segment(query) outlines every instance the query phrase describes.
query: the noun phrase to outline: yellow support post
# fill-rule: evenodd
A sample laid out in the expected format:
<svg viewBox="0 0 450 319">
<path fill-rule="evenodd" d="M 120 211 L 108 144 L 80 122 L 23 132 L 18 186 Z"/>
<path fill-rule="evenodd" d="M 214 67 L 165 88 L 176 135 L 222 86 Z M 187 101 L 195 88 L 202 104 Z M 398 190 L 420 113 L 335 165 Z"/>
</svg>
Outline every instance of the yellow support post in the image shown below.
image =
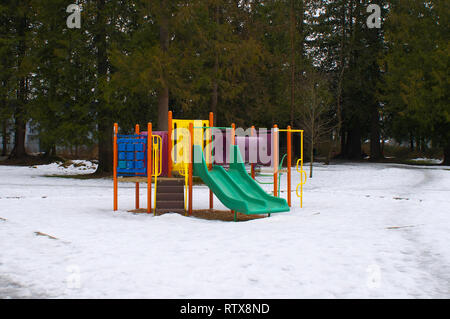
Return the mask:
<svg viewBox="0 0 450 319">
<path fill-rule="evenodd" d="M 300 130 L 301 136 L 301 157 L 297 160 L 296 167 L 297 172 L 299 172 L 300 176 L 300 183 L 297 185 L 296 190 L 296 194 L 300 199 L 300 206 L 302 209 L 303 201 L 303 186 L 306 182 L 307 178 L 306 172 L 303 169 L 303 130 Z M 299 186 L 300 188 L 300 194 L 299 191 Z M 299 162 L 300 164 L 300 169 L 299 166 Z"/>
</svg>

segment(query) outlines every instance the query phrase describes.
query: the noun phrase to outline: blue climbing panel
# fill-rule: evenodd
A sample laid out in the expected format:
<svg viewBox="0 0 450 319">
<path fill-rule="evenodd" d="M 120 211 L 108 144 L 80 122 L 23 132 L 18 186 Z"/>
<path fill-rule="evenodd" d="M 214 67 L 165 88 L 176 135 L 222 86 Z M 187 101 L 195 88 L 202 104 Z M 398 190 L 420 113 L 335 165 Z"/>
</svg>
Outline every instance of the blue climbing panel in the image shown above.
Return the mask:
<svg viewBox="0 0 450 319">
<path fill-rule="evenodd" d="M 117 174 L 119 176 L 147 176 L 147 136 L 143 135 L 124 135 L 118 134 L 117 137 L 118 157 Z"/>
</svg>

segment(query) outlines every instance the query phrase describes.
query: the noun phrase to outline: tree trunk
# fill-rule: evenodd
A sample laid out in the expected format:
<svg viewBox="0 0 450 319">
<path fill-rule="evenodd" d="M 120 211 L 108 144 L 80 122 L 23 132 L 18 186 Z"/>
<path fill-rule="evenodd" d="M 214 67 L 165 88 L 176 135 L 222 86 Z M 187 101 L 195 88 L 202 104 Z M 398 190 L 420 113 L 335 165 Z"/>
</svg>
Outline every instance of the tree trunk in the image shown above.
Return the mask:
<svg viewBox="0 0 450 319">
<path fill-rule="evenodd" d="M 316 121 L 317 120 L 316 113 L 316 105 L 317 107 L 316 98 L 316 92 L 314 86 L 312 90 L 313 98 L 311 110 L 312 111 L 310 115 L 311 117 L 310 130 L 311 128 L 310 137 L 310 178 L 312 178 L 313 173 L 313 169 L 314 153 L 315 137 L 320 135 L 318 131 L 316 136 Z"/>
<path fill-rule="evenodd" d="M 169 100 L 169 88 L 167 82 L 166 74 L 163 74 L 164 82 L 163 86 L 158 91 L 158 124 L 157 126 L 159 130 L 164 131 L 168 131 L 168 122 Z M 169 20 L 167 11 L 166 2 L 162 0 L 161 5 L 162 10 L 160 25 L 160 45 L 163 52 L 167 52 L 169 45 Z"/>
<path fill-rule="evenodd" d="M 8 138 L 7 121 L 8 120 L 3 120 L 2 131 L 2 156 L 6 156 L 7 154 Z"/>
<path fill-rule="evenodd" d="M 339 155 L 342 157 L 344 157 L 346 156 L 348 151 L 347 150 L 347 135 L 345 130 L 344 130 L 341 125 L 340 134 L 340 151 Z"/>
<path fill-rule="evenodd" d="M 382 152 L 381 151 L 380 138 L 379 121 L 379 117 L 378 108 L 375 104 L 372 109 L 371 119 L 370 138 L 370 160 L 373 161 L 377 161 L 383 158 Z"/>
<path fill-rule="evenodd" d="M 211 126 L 214 126 L 217 121 L 217 116 L 218 96 L 218 85 L 216 77 L 214 77 L 212 87 L 212 97 L 211 110 L 214 114 L 214 118 L 213 118 L 215 123 L 210 123 Z M 216 58 L 215 70 L 215 74 L 217 74 L 216 69 L 217 71 L 217 61 L 218 59 Z"/>
<path fill-rule="evenodd" d="M 291 64 L 290 68 L 291 74 L 291 81 L 290 86 L 291 84 L 290 111 L 290 123 L 291 127 L 294 127 L 294 118 L 295 96 L 295 42 L 295 28 L 294 5 L 294 0 L 290 0 L 290 46 Z"/>
<path fill-rule="evenodd" d="M 450 143 L 448 143 L 444 148 L 444 159 L 442 165 L 450 166 Z"/>
<path fill-rule="evenodd" d="M 109 173 L 113 172 L 113 127 L 110 123 L 106 121 L 102 123 L 99 123 L 98 127 L 99 131 L 99 155 L 98 153 L 99 164 L 97 172 L 102 172 Z"/>
<path fill-rule="evenodd" d="M 214 123 L 210 123 L 210 126 L 214 126 L 217 122 L 218 114 L 217 115 L 218 99 L 218 82 L 219 60 L 219 54 L 216 43 L 214 43 L 214 64 L 212 84 L 212 93 L 211 106 L 211 110 L 214 114 Z M 215 5 L 214 9 L 213 7 L 214 13 L 214 19 L 216 26 L 217 30 L 220 22 L 219 15 L 219 6 Z M 217 41 L 218 37 L 216 32 L 214 41 Z"/>
<path fill-rule="evenodd" d="M 291 128 L 295 129 L 295 117 L 296 99 L 295 95 L 296 83 L 296 72 L 301 74 L 303 69 L 303 55 L 304 37 L 303 20 L 305 9 L 303 0 L 290 0 L 290 61 L 290 121 L 289 121 Z M 301 153 L 300 146 L 300 140 L 301 138 L 299 134 L 293 134 L 292 139 L 292 148 L 294 157 L 299 157 Z M 300 58 L 300 64 L 296 65 L 296 53 Z M 298 10 L 297 14 L 301 16 L 297 18 L 295 5 L 296 1 Z M 301 38 L 297 41 L 297 35 Z M 296 28 L 298 23 L 299 29 Z M 301 103 L 299 99 L 297 103 Z"/>
<path fill-rule="evenodd" d="M 27 80 L 26 76 L 22 76 L 19 80 L 17 92 L 17 103 L 14 116 L 15 118 L 15 144 L 13 150 L 10 155 L 10 158 L 21 158 L 26 156 L 25 144 L 26 130 L 26 118 L 25 114 L 27 95 Z M 19 38 L 17 49 L 18 58 L 17 61 L 19 69 L 20 69 L 23 59 L 25 58 L 26 50 L 25 34 L 27 26 L 27 18 L 25 15 L 18 18 L 17 23 L 17 30 Z"/>
<path fill-rule="evenodd" d="M 294 0 L 290 0 L 290 60 L 291 58 L 290 65 L 290 124 L 291 128 L 294 128 L 294 119 L 295 97 L 295 27 L 294 4 Z M 293 151 L 295 157 L 299 156 L 300 152 L 299 147 L 299 143 L 297 140 L 297 134 L 294 134 L 294 138 L 292 139 L 294 143 Z"/>
<path fill-rule="evenodd" d="M 421 141 L 421 152 L 424 153 L 427 151 L 427 143 L 424 136 L 423 138 L 422 136 Z"/>
<path fill-rule="evenodd" d="M 336 149 L 340 138 L 340 150 L 336 151 L 339 155 L 345 153 L 344 149 L 345 143 L 344 131 L 342 128 L 342 104 L 341 106 L 343 80 L 344 76 L 345 68 L 345 52 L 346 30 L 346 10 L 345 6 L 342 6 L 341 11 L 341 34 L 339 66 L 341 68 L 339 74 L 337 86 L 337 99 L 336 97 L 337 107 L 336 111 L 337 117 L 337 121 Z"/>
<path fill-rule="evenodd" d="M 309 177 L 312 178 L 313 176 L 313 169 L 314 153 L 314 142 L 315 141 L 311 140 L 310 158 L 310 172 Z"/>
<path fill-rule="evenodd" d="M 10 158 L 22 158 L 26 156 L 25 146 L 26 128 L 26 124 L 24 120 L 22 119 L 20 115 L 16 117 L 15 122 L 15 137 L 14 141 L 15 141 L 13 150 L 10 155 Z"/>
<path fill-rule="evenodd" d="M 106 17 L 104 14 L 105 0 L 97 0 L 97 17 L 96 21 L 97 33 L 95 37 L 95 44 L 97 48 L 97 83 L 98 117 L 97 121 L 98 125 L 98 154 L 99 164 L 96 172 L 102 172 L 111 173 L 113 170 L 113 147 L 112 143 L 113 137 L 113 122 L 110 113 L 107 109 L 101 88 L 101 81 L 106 81 L 108 65 L 106 31 Z"/>
<path fill-rule="evenodd" d="M 355 122 L 353 126 L 348 132 L 346 147 L 347 154 L 346 155 L 347 158 L 353 160 L 357 160 L 361 159 L 362 150 L 361 147 L 361 130 L 359 122 Z"/>
<path fill-rule="evenodd" d="M 169 89 L 166 87 L 159 89 L 158 98 L 158 124 L 157 126 L 159 130 L 163 131 L 167 131 L 168 129 L 168 116 L 169 106 L 168 108 L 169 102 Z"/>
<path fill-rule="evenodd" d="M 50 158 L 54 156 L 56 156 L 56 145 L 54 144 L 50 145 L 46 145 L 44 151 L 44 157 L 46 158 Z"/>
</svg>

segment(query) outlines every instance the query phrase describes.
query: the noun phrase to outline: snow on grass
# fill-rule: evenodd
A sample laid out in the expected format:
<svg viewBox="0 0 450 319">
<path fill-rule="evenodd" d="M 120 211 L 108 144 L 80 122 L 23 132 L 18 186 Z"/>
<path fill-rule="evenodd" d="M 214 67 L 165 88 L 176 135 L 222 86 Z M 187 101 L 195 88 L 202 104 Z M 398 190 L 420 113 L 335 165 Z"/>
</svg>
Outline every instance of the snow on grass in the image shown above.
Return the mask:
<svg viewBox="0 0 450 319">
<path fill-rule="evenodd" d="M 32 168 L 39 168 L 39 174 L 58 175 L 70 175 L 87 174 L 95 172 L 97 168 L 97 164 L 93 162 L 85 160 L 69 160 L 63 163 L 59 162 L 46 165 L 33 166 Z"/>
<path fill-rule="evenodd" d="M 61 175 L 83 171 L 75 167 L 62 168 L 55 163 L 35 168 L 0 166 L 0 297 L 99 298 L 370 298 L 450 298 L 450 209 L 450 171 L 442 167 L 424 167 L 394 164 L 362 164 L 314 165 L 314 178 L 308 180 L 305 186 L 303 210 L 295 196 L 295 185 L 300 181 L 297 172 L 293 177 L 293 207 L 290 213 L 275 214 L 269 218 L 237 223 L 188 218 L 177 214 L 168 214 L 157 217 L 144 214 L 137 215 L 126 212 L 134 207 L 134 184 L 119 183 L 119 212 L 112 213 L 112 181 L 108 179 L 85 180 L 49 177 L 43 175 Z M 194 209 L 208 208 L 208 187 L 197 185 L 194 189 Z M 145 205 L 146 186 L 141 186 L 141 203 Z M 215 198 L 215 208 L 225 207 Z M 287 188 L 283 177 L 282 189 Z M 264 185 L 268 192 L 272 185 Z"/>
<path fill-rule="evenodd" d="M 416 159 L 411 159 L 411 161 L 419 163 L 430 164 L 441 164 L 442 162 L 442 160 L 441 159 L 427 158 L 414 158 Z"/>
</svg>

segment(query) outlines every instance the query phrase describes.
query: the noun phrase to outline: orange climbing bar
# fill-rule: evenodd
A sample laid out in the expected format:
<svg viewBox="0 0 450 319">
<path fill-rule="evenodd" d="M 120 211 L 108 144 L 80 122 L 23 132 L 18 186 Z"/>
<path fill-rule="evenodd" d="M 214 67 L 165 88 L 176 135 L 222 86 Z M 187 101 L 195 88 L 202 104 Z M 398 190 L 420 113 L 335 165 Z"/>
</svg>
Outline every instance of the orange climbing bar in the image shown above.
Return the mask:
<svg viewBox="0 0 450 319">
<path fill-rule="evenodd" d="M 151 199 L 151 192 L 152 184 L 151 186 L 152 170 L 152 123 L 148 123 L 147 126 L 147 213 L 151 213 L 152 206 Z"/>
<path fill-rule="evenodd" d="M 139 182 L 136 182 L 135 185 L 135 208 L 138 209 L 139 209 Z M 139 124 L 136 124 L 135 129 L 136 136 L 140 134 L 140 129 Z"/>
<path fill-rule="evenodd" d="M 291 126 L 288 126 L 287 129 L 287 201 L 290 208 L 291 206 L 291 169 L 292 153 L 291 130 Z"/>
<path fill-rule="evenodd" d="M 209 170 L 213 169 L 212 168 L 212 163 L 213 159 L 212 155 L 213 147 L 213 129 L 210 129 L 208 130 L 210 135 L 208 152 L 209 156 Z M 213 207 L 213 193 L 211 189 L 209 191 L 209 207 L 212 211 Z M 209 115 L 209 125 L 210 127 L 214 127 L 214 116 L 213 112 L 210 112 Z"/>
<path fill-rule="evenodd" d="M 118 154 L 117 144 L 118 124 L 114 122 L 114 126 L 113 147 L 113 193 L 114 191 L 113 198 L 113 210 L 117 212 L 118 206 L 118 185 L 117 174 Z"/>
<path fill-rule="evenodd" d="M 193 152 L 194 132 L 193 124 L 192 121 L 189 125 L 190 141 L 189 140 L 190 150 L 189 173 L 189 178 L 188 182 L 189 186 L 189 194 L 188 211 L 190 216 L 192 215 L 193 201 L 192 194 L 193 196 Z"/>
</svg>

